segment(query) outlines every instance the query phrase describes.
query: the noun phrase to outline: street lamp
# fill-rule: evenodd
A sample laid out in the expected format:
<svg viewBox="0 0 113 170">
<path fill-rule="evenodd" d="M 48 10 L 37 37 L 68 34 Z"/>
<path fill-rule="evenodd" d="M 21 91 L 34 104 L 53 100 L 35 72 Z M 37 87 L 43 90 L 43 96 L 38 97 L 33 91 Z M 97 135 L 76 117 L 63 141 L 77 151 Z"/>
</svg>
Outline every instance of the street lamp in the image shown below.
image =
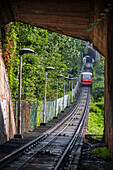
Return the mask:
<svg viewBox="0 0 113 170">
<path fill-rule="evenodd" d="M 73 95 L 74 92 L 73 91 L 74 89 L 73 88 L 75 88 L 75 84 L 77 83 L 75 83 L 77 78 L 73 78 L 72 83 L 72 96 L 71 102 L 73 102 L 73 98 L 75 94 Z"/>
<path fill-rule="evenodd" d="M 64 87 L 63 100 L 63 110 L 61 111 L 64 111 L 64 107 L 65 95 L 65 81 L 68 80 L 69 77 L 65 77 L 64 80 Z"/>
<path fill-rule="evenodd" d="M 44 101 L 44 105 L 43 118 L 43 123 L 41 123 L 41 125 L 45 125 L 46 121 L 46 95 L 47 81 L 47 72 L 50 70 L 54 70 L 54 67 L 46 67 L 45 70 L 46 74 L 45 79 L 45 94 Z"/>
<path fill-rule="evenodd" d="M 69 82 L 69 89 L 68 102 L 68 106 L 69 108 L 70 100 L 70 80 L 72 80 L 72 78 L 68 78 Z"/>
<path fill-rule="evenodd" d="M 19 82 L 19 92 L 18 107 L 18 117 L 17 132 L 18 133 L 16 136 L 16 133 L 14 137 L 20 137 L 21 138 L 22 137 L 21 132 L 21 88 L 22 74 L 22 55 L 26 53 L 33 53 L 35 52 L 31 49 L 27 48 L 23 48 L 19 50 L 20 58 L 20 67 Z"/>
<path fill-rule="evenodd" d="M 70 78 L 71 81 L 72 79 L 72 91 L 73 93 L 73 82 L 74 78 Z M 72 92 L 71 95 L 71 104 L 73 101 L 73 94 Z"/>
<path fill-rule="evenodd" d="M 58 92 L 58 79 L 64 76 L 62 75 L 57 75 L 57 83 L 56 96 L 56 102 L 55 113 L 55 117 L 57 117 L 58 113 L 57 104 Z"/>
</svg>

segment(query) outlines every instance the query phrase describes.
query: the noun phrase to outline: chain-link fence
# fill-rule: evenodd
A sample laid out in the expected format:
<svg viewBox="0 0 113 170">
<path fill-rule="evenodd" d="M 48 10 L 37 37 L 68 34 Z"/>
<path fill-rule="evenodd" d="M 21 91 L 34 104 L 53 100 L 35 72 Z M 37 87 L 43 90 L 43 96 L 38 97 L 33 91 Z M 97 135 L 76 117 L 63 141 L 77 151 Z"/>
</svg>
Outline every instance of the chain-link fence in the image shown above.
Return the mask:
<svg viewBox="0 0 113 170">
<path fill-rule="evenodd" d="M 45 101 L 39 101 L 37 102 L 22 102 L 21 107 L 21 115 L 22 129 L 22 133 L 29 133 L 27 132 L 31 131 L 40 125 L 43 121 L 44 102 Z M 81 79 L 80 76 L 76 79 L 76 85 L 75 83 L 74 87 L 71 92 L 67 94 L 63 97 L 57 99 L 57 108 L 59 114 L 64 108 L 66 108 L 71 101 L 72 97 L 74 98 L 77 91 L 79 87 Z M 56 104 L 56 100 L 52 101 L 48 101 L 46 104 L 46 122 L 50 121 L 55 115 Z M 14 106 L 15 118 L 15 122 L 17 126 L 18 116 L 18 101 L 14 102 L 13 101 Z M 70 94 L 70 97 L 69 96 Z M 69 100 L 70 99 L 70 102 Z"/>
</svg>

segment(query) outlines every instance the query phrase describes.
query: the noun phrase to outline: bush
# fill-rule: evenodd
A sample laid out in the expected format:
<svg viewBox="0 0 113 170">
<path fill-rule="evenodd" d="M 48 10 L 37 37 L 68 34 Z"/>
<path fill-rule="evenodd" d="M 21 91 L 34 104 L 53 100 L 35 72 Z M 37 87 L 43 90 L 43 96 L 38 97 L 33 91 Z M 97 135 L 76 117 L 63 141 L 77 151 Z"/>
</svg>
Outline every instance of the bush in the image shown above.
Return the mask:
<svg viewBox="0 0 113 170">
<path fill-rule="evenodd" d="M 88 134 L 103 135 L 104 125 L 104 72 L 102 68 L 103 68 L 103 66 L 101 62 L 97 61 L 95 64 L 95 66 L 93 72 L 93 83 L 91 97 L 90 110 L 89 114 L 88 127 L 88 132 L 87 132 Z"/>
<path fill-rule="evenodd" d="M 109 152 L 108 148 L 104 147 L 100 147 L 96 149 L 95 149 L 91 152 L 94 156 L 104 159 L 110 159 L 111 158 L 110 155 L 110 150 Z"/>
<path fill-rule="evenodd" d="M 88 122 L 88 129 L 87 134 L 103 135 L 104 125 L 104 118 L 103 113 L 104 115 L 103 111 L 104 112 L 101 108 L 103 108 L 104 104 L 104 100 L 102 100 L 98 103 L 93 100 L 90 104 L 90 110 Z M 99 107 L 98 105 L 99 103 Z"/>
</svg>

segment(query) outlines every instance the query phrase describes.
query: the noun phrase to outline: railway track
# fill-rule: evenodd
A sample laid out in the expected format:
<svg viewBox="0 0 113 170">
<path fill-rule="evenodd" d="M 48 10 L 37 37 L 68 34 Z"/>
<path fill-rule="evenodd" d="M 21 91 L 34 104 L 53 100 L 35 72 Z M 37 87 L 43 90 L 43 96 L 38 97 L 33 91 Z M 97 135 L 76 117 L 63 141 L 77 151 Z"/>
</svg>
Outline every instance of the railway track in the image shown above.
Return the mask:
<svg viewBox="0 0 113 170">
<path fill-rule="evenodd" d="M 21 148 L 12 153 L 8 155 L 0 161 L 0 169 L 7 170 L 13 169 L 16 170 L 23 169 L 27 170 L 36 169 L 44 170 L 53 169 L 57 170 L 58 169 L 69 169 L 76 163 L 73 163 L 74 160 L 76 156 L 76 154 L 80 149 L 80 147 L 83 141 L 85 130 L 87 123 L 88 116 L 87 111 L 89 103 L 89 100 L 90 88 L 86 87 L 83 87 L 82 90 L 79 100 L 79 101 L 76 106 L 61 122 L 36 139 L 27 144 Z"/>
</svg>

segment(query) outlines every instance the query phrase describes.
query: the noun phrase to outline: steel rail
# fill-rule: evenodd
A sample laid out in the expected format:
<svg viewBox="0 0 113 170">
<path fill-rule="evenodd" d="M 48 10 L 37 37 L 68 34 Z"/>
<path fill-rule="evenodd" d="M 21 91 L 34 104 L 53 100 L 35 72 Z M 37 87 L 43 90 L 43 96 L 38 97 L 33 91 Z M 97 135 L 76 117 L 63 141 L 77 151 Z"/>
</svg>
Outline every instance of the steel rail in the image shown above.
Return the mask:
<svg viewBox="0 0 113 170">
<path fill-rule="evenodd" d="M 84 120 L 86 115 L 85 112 L 87 106 L 89 93 L 87 94 L 87 98 L 84 110 L 81 118 L 75 130 L 75 133 L 73 137 L 65 150 L 63 154 L 59 160 L 54 168 L 54 170 L 58 170 L 62 163 L 67 154 L 72 146 L 74 145 L 78 138 L 78 135 L 82 126 Z"/>
<path fill-rule="evenodd" d="M 89 108 L 89 101 L 90 97 L 88 97 L 88 101 L 86 102 L 88 102 L 86 108 L 87 106 L 85 113 L 86 111 L 85 115 L 86 113 L 85 119 L 83 125 L 81 129 L 81 131 L 78 138 L 81 138 L 79 139 L 78 139 L 76 143 L 74 145 L 71 150 L 71 159 L 69 159 L 68 168 L 66 165 L 66 169 L 68 170 L 71 169 L 71 165 L 74 158 L 76 159 L 76 155 L 75 151 L 79 150 L 79 153 L 82 148 L 84 139 L 84 138 L 86 131 L 88 122 Z M 77 160 L 81 159 L 80 158 L 80 154 L 78 155 L 77 153 Z M 76 163 L 76 167 L 75 168 L 74 166 L 75 170 L 77 169 L 77 161 Z"/>
<path fill-rule="evenodd" d="M 69 125 L 77 115 L 77 114 L 73 116 L 69 122 L 65 125 L 64 126 L 51 140 L 46 144 L 43 146 L 38 150 L 27 160 L 19 167 L 15 170 L 20 170 L 23 166 L 24 168 L 24 165 L 30 161 L 34 156 L 35 158 L 35 155 L 41 151 L 43 149 L 49 145 L 51 144 L 49 143 L 51 143 L 64 131 Z M 81 106 L 76 106 L 79 107 Z M 76 109 L 78 109 L 77 107 Z"/>
<path fill-rule="evenodd" d="M 62 125 L 70 116 L 71 118 L 71 116 L 75 111 L 78 106 L 79 101 L 78 100 L 76 106 L 74 106 L 72 110 L 68 113 L 68 116 L 64 117 L 62 121 L 61 119 L 61 122 L 57 124 L 57 125 L 50 129 L 46 132 L 37 138 L 25 145 L 15 151 L 10 154 L 9 154 L 0 160 L 0 168 L 7 164 L 13 160 L 21 154 L 19 153 L 21 153 L 27 149 L 28 148 L 30 148 L 30 146 L 34 146 L 38 144 L 40 140 L 41 140 L 50 134 L 56 129 Z M 80 96 L 79 99 L 80 101 Z"/>
<path fill-rule="evenodd" d="M 71 119 L 65 126 L 66 127 L 62 127 L 64 128 L 60 130 L 50 141 L 41 148 L 38 150 L 27 160 L 18 168 L 16 169 L 19 170 L 24 167 L 24 165 L 30 161 L 33 157 L 35 157 L 36 154 L 40 151 L 46 147 L 56 139 L 54 138 L 58 138 L 56 137 L 63 132 L 69 125 L 77 115 L 78 114 L 74 115 Z M 81 119 L 80 119 L 79 123 L 76 129 L 78 129 Z M 78 107 L 80 107 L 79 105 Z M 86 108 L 86 105 L 85 106 Z M 77 107 L 77 109 L 78 109 L 78 108 Z M 77 111 L 77 110 L 76 109 L 76 111 Z M 80 125 L 80 127 L 81 127 L 81 126 Z"/>
<path fill-rule="evenodd" d="M 87 118 L 85 118 L 85 120 L 82 128 L 81 129 L 81 130 L 77 139 L 76 143 L 74 143 L 74 147 L 73 145 L 71 149 L 70 147 L 71 153 L 71 159 L 69 159 L 69 162 L 67 166 L 66 165 L 66 170 L 69 170 L 71 167 L 71 165 L 75 155 L 75 153 L 79 148 L 79 152 L 82 147 L 85 133 L 86 129 L 85 128 L 87 125 Z M 86 113 L 87 115 L 85 116 L 88 117 L 88 114 Z M 64 165 L 63 168 L 65 165 L 64 163 Z M 77 169 L 76 167 L 75 170 Z M 79 155 L 80 157 L 80 154 Z"/>
</svg>

